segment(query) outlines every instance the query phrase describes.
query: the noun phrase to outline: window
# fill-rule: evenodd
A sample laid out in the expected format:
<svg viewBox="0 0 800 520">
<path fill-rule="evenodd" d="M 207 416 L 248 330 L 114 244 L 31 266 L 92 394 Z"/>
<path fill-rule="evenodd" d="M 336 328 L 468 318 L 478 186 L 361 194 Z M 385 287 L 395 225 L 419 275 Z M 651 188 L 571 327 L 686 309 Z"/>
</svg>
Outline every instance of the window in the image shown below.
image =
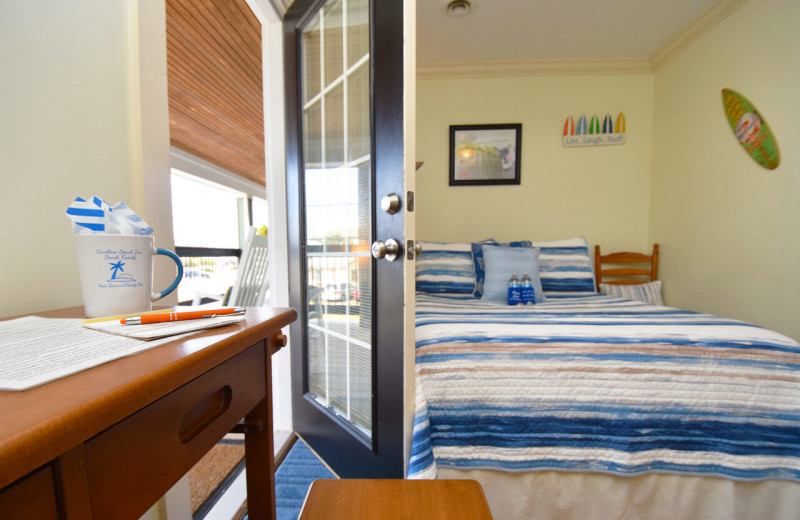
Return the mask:
<svg viewBox="0 0 800 520">
<path fill-rule="evenodd" d="M 174 239 L 177 253 L 184 263 L 184 277 L 178 287 L 178 300 L 180 305 L 195 305 L 223 299 L 226 292 L 234 283 L 242 245 L 251 227 L 255 227 L 260 233 L 265 233 L 268 225 L 268 209 L 263 187 L 256 185 L 203 161 L 173 148 L 173 165 L 171 177 Z"/>
<path fill-rule="evenodd" d="M 239 238 L 239 209 L 242 202 L 243 194 L 216 183 L 204 180 L 173 168 L 171 177 L 173 214 L 173 229 L 176 245 L 191 247 L 224 248 L 236 249 L 240 247 Z"/>
</svg>

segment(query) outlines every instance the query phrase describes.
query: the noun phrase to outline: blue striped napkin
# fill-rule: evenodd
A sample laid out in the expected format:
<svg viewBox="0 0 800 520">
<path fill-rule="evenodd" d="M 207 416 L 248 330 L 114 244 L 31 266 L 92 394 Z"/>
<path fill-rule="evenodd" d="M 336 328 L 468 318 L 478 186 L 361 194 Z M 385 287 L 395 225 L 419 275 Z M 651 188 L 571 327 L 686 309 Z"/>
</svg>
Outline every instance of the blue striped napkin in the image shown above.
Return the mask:
<svg viewBox="0 0 800 520">
<path fill-rule="evenodd" d="M 149 235 L 153 233 L 153 229 L 140 217 L 121 201 L 116 203 L 113 207 L 98 197 L 95 196 L 88 200 L 78 197 L 71 203 L 66 212 L 67 217 L 70 221 L 76 234 L 116 234 Z"/>
</svg>

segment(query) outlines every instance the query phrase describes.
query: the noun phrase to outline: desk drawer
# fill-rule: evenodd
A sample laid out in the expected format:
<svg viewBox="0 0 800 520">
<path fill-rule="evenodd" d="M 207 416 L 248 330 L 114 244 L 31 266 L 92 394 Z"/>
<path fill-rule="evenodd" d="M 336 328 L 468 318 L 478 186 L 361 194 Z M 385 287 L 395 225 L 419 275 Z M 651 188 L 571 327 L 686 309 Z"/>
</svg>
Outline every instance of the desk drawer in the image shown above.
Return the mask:
<svg viewBox="0 0 800 520">
<path fill-rule="evenodd" d="M 0 491 L 0 516 L 3 520 L 30 519 L 44 520 L 58 518 L 54 480 L 51 466 L 46 466 Z"/>
<path fill-rule="evenodd" d="M 86 461 L 93 516 L 97 518 L 138 518 L 169 488 L 266 396 L 265 343 L 261 342 L 179 388 L 95 437 L 86 443 Z"/>
</svg>

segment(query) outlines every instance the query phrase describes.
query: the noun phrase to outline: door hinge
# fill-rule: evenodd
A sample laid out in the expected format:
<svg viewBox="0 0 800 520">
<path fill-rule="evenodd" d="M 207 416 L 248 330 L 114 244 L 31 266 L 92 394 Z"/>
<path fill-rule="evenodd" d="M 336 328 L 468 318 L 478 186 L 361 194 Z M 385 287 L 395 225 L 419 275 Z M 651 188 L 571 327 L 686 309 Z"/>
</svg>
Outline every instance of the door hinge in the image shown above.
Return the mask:
<svg viewBox="0 0 800 520">
<path fill-rule="evenodd" d="M 408 190 L 407 195 L 406 211 L 411 212 L 415 211 L 414 210 L 414 192 Z"/>
</svg>

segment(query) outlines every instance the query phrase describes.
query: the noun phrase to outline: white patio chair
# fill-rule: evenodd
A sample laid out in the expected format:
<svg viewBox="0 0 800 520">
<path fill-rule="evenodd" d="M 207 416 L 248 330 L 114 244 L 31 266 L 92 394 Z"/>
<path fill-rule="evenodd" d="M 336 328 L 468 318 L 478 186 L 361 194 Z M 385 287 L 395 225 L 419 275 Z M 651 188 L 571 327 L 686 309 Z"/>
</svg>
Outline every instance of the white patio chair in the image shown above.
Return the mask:
<svg viewBox="0 0 800 520">
<path fill-rule="evenodd" d="M 269 263 L 268 254 L 268 236 L 255 234 L 255 228 L 252 228 L 243 248 L 242 253 L 237 270 L 237 274 L 235 282 L 229 293 L 223 301 L 223 305 L 242 307 L 251 306 L 261 306 L 264 302 L 269 289 L 268 268 Z"/>
</svg>

